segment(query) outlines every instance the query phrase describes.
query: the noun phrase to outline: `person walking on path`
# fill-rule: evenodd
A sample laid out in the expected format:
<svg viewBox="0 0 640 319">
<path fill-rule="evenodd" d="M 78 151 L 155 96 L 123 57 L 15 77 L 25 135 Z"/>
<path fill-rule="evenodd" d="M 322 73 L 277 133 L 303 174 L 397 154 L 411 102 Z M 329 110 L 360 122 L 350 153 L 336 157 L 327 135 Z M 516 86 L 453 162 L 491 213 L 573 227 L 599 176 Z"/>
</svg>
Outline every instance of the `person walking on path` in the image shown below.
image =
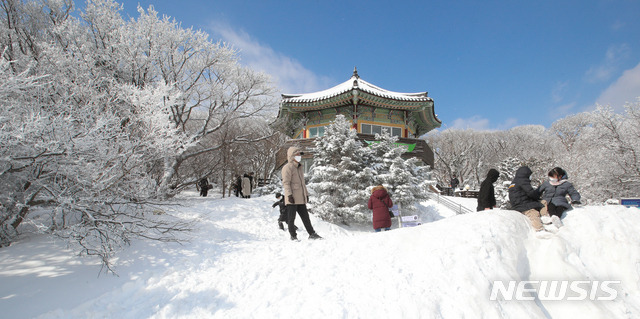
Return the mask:
<svg viewBox="0 0 640 319">
<path fill-rule="evenodd" d="M 277 192 L 275 196 L 275 197 L 279 200 L 274 203 L 273 202 L 272 208 L 279 207 L 279 210 L 280 214 L 278 220 L 278 225 L 281 230 L 285 230 L 283 224 L 287 222 L 288 217 L 287 216 L 287 212 L 284 197 L 281 193 Z"/>
<path fill-rule="evenodd" d="M 234 183 L 233 184 L 234 193 L 236 197 L 242 196 L 241 195 L 241 182 L 242 184 L 241 176 L 239 175 L 237 175 Z"/>
<path fill-rule="evenodd" d="M 251 196 L 251 180 L 248 174 L 245 174 L 243 178 L 242 179 L 242 190 L 243 198 L 250 198 Z"/>
<path fill-rule="evenodd" d="M 204 177 L 198 181 L 197 185 L 200 191 L 200 195 L 203 197 L 207 197 L 208 191 L 214 187 L 210 184 L 209 183 L 207 178 L 205 177 Z"/>
<path fill-rule="evenodd" d="M 384 186 L 379 185 L 372 188 L 372 193 L 368 201 L 368 208 L 373 211 L 372 221 L 373 219 L 373 227 L 376 232 L 380 232 L 384 227 L 385 231 L 390 230 L 391 224 L 391 216 L 389 210 L 393 205 L 392 201 L 387 191 Z"/>
<path fill-rule="evenodd" d="M 544 206 L 539 200 L 540 194 L 537 190 L 532 188 L 530 177 L 532 173 L 531 169 L 525 165 L 516 170 L 515 176 L 508 190 L 511 208 L 522 213 L 529 218 L 531 224 L 536 231 L 541 231 L 545 229 L 541 220 L 541 211 Z"/>
<path fill-rule="evenodd" d="M 453 177 L 450 182 L 451 187 L 453 191 L 455 191 L 459 185 L 460 183 L 456 175 L 453 175 Z"/>
<path fill-rule="evenodd" d="M 308 233 L 310 239 L 322 239 L 314 230 L 310 220 L 306 204 L 308 203 L 309 197 L 304 178 L 304 172 L 301 163 L 301 156 L 305 154 L 300 151 L 298 147 L 293 146 L 288 149 L 287 153 L 288 163 L 283 167 L 281 172 L 288 220 L 288 229 L 292 240 L 298 240 L 294 223 L 295 221 L 296 213 L 299 214 L 304 226 Z"/>
<path fill-rule="evenodd" d="M 496 169 L 490 169 L 487 174 L 486 178 L 482 183 L 478 195 L 478 201 L 477 211 L 490 210 L 496 206 L 496 202 L 493 183 L 496 182 L 500 174 Z"/>
</svg>

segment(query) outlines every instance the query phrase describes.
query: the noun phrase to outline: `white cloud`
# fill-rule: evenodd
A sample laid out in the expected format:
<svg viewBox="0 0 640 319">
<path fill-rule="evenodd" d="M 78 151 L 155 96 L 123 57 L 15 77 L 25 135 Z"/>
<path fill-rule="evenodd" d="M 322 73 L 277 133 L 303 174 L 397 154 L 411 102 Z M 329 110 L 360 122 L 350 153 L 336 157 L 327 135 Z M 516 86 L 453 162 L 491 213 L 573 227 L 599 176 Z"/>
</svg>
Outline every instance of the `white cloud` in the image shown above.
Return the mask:
<svg viewBox="0 0 640 319">
<path fill-rule="evenodd" d="M 330 78 L 319 76 L 307 69 L 300 63 L 296 60 L 281 53 L 275 51 L 270 47 L 260 43 L 244 31 L 237 30 L 226 24 L 211 24 L 211 31 L 224 42 L 226 42 L 239 51 L 242 64 L 266 73 L 270 75 L 281 93 L 304 93 L 317 91 L 326 89 L 331 86 Z"/>
<path fill-rule="evenodd" d="M 620 61 L 628 57 L 629 57 L 631 50 L 628 44 L 622 44 L 620 45 L 613 45 L 608 48 L 603 61 L 600 65 L 591 67 L 586 73 L 585 76 L 586 81 L 592 83 L 608 81 L 619 68 Z"/>
<path fill-rule="evenodd" d="M 618 111 L 622 110 L 626 102 L 635 102 L 640 95 L 640 63 L 633 68 L 625 71 L 624 71 L 621 77 L 617 79 L 617 80 L 601 93 L 601 95 L 597 98 L 596 103 L 602 105 L 610 105 L 613 109 Z"/>
<path fill-rule="evenodd" d="M 565 104 L 554 108 L 550 111 L 550 115 L 553 120 L 555 120 L 560 118 L 567 117 L 566 116 L 574 113 L 574 109 L 578 103 L 574 102 L 570 102 L 572 103 Z"/>
<path fill-rule="evenodd" d="M 623 21 L 619 20 L 616 20 L 611 26 L 611 30 L 617 31 L 622 29 L 622 28 L 626 26 L 626 25 Z"/>
<path fill-rule="evenodd" d="M 517 119 L 513 118 L 508 118 L 502 123 L 494 127 L 490 127 L 490 120 L 477 115 L 467 118 L 457 118 L 446 128 L 459 129 L 487 130 L 505 130 L 513 127 L 517 125 L 518 123 Z"/>
<path fill-rule="evenodd" d="M 568 82 L 566 81 L 562 82 L 560 81 L 556 83 L 556 84 L 552 91 L 551 95 L 552 99 L 553 102 L 558 103 L 562 101 L 566 92 L 568 86 Z"/>
</svg>

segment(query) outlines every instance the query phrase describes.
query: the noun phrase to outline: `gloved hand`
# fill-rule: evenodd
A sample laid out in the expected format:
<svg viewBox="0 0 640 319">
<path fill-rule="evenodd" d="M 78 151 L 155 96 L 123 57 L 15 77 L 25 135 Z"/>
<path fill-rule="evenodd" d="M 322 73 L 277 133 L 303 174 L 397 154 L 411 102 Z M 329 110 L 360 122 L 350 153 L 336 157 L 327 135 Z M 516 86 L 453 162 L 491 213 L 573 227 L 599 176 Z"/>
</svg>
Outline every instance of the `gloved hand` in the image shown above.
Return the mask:
<svg viewBox="0 0 640 319">
<path fill-rule="evenodd" d="M 309 203 L 310 203 L 309 196 L 306 197 L 306 202 Z"/>
<path fill-rule="evenodd" d="M 295 201 L 293 195 L 289 195 L 288 198 L 289 204 L 295 204 Z"/>
<path fill-rule="evenodd" d="M 273 208 L 275 208 L 278 204 L 278 202 L 277 202 L 273 204 L 272 207 Z"/>
</svg>

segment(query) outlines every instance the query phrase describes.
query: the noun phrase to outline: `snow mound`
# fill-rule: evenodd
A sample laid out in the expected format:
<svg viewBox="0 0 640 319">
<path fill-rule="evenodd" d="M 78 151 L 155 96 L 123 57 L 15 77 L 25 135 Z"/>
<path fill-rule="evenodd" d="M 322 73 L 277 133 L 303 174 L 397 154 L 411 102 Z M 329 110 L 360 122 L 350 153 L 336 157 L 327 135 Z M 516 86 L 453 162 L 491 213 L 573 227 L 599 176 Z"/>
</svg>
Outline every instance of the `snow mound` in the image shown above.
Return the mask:
<svg viewBox="0 0 640 319">
<path fill-rule="evenodd" d="M 567 214 L 559 231 L 546 239 L 537 238 L 523 215 L 513 211 L 495 211 L 452 216 L 445 208 L 430 202 L 420 204 L 421 226 L 376 233 L 367 227 L 332 225 L 312 217 L 312 224 L 324 240 L 310 240 L 298 219 L 300 242 L 291 242 L 287 233 L 277 229 L 277 209 L 272 209 L 273 197 L 213 199 L 184 196 L 183 205 L 166 212 L 197 223 L 198 227 L 186 245 L 138 241 L 119 254 L 118 276 L 97 276 L 99 268 L 93 260 L 76 257 L 45 237 L 26 239 L 0 251 L 0 308 L 6 318 L 285 318 L 294 317 L 317 318 L 457 318 L 464 317 L 519 318 L 570 317 L 591 318 L 640 317 L 640 209 L 615 206 L 577 208 Z M 490 299 L 493 282 L 510 280 L 523 281 L 550 280 L 617 280 L 616 299 L 609 301 L 596 300 L 568 301 Z"/>
</svg>

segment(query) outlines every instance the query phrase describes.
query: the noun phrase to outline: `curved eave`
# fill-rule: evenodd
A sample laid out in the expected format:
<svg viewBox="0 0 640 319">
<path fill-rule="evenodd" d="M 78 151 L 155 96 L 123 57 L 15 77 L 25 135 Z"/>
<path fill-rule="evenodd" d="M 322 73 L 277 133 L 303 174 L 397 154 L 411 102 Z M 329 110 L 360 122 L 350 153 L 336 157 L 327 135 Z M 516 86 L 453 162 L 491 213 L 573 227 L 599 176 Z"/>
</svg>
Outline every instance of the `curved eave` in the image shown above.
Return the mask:
<svg viewBox="0 0 640 319">
<path fill-rule="evenodd" d="M 323 101 L 350 92 L 354 95 L 357 94 L 356 91 L 363 92 L 382 98 L 393 100 L 418 102 L 421 101 L 433 101 L 428 95 L 428 92 L 408 93 L 395 92 L 383 89 L 368 82 L 363 80 L 357 76 L 352 76 L 350 79 L 331 88 L 319 92 L 300 94 L 282 94 L 282 100 L 286 103 L 311 103 Z"/>
<path fill-rule="evenodd" d="M 433 103 L 426 108 L 421 111 L 423 112 L 414 112 L 417 116 L 416 120 L 420 124 L 416 131 L 417 135 L 422 135 L 434 129 L 441 127 L 442 122 L 437 117 L 434 111 Z M 430 112 L 426 109 L 429 108 Z"/>
<path fill-rule="evenodd" d="M 291 112 L 302 112 L 332 108 L 348 105 L 353 105 L 353 99 L 357 96 L 358 104 L 384 108 L 412 111 L 418 111 L 424 107 L 432 104 L 433 99 L 424 96 L 419 98 L 407 99 L 392 99 L 388 97 L 372 94 L 366 91 L 360 90 L 346 91 L 341 94 L 326 98 L 309 101 L 287 100 L 283 99 L 282 104 L 282 109 L 287 109 Z"/>
</svg>

